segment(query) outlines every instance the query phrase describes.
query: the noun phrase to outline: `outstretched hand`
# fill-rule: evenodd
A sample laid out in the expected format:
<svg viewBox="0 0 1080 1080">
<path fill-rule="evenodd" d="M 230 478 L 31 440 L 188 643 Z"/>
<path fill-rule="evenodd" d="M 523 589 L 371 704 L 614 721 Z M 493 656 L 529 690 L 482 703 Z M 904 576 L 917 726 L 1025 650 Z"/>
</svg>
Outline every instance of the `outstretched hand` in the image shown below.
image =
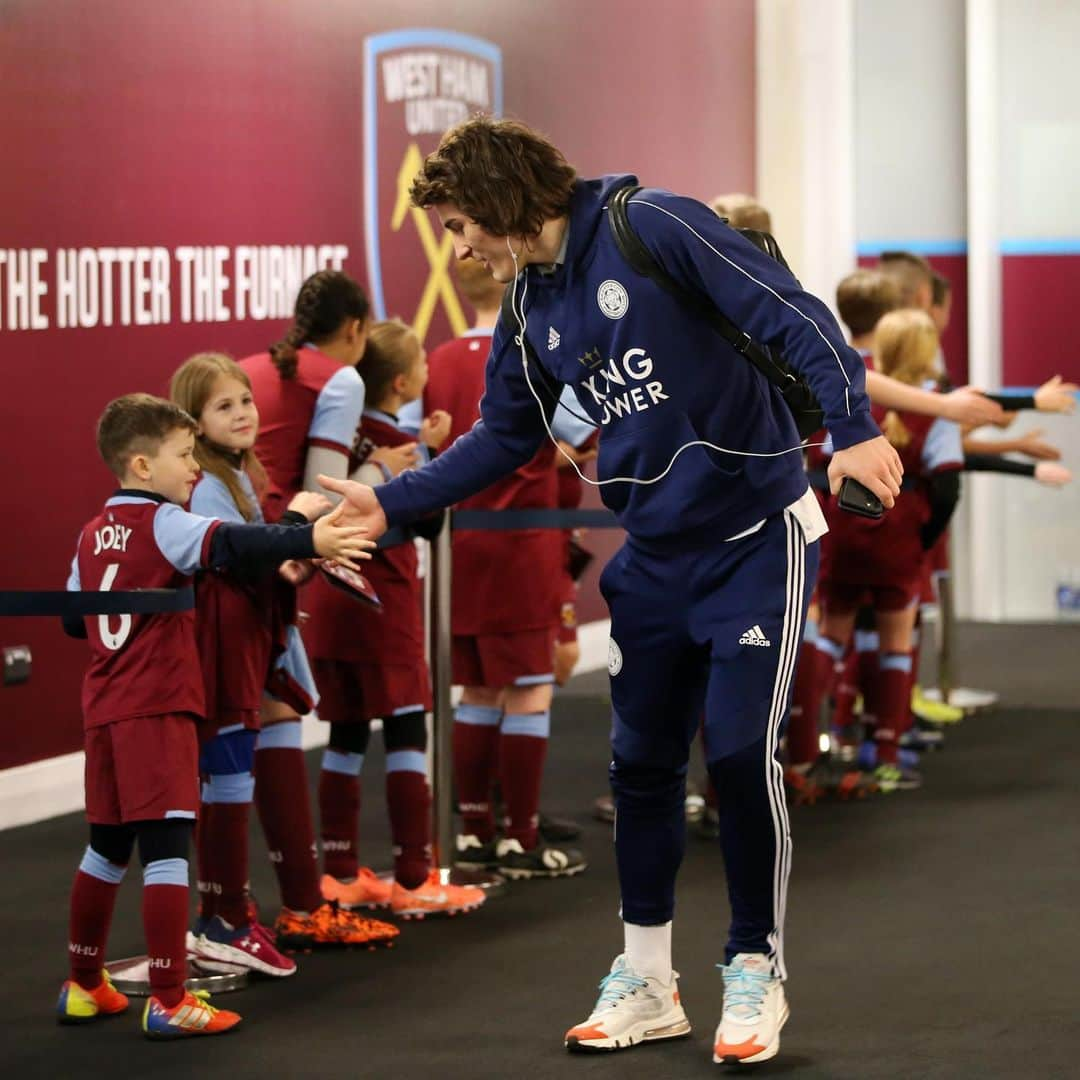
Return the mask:
<svg viewBox="0 0 1080 1080">
<path fill-rule="evenodd" d="M 1034 395 L 1036 407 L 1039 411 L 1071 414 L 1076 410 L 1076 394 L 1079 388 L 1076 383 L 1064 382 L 1060 375 L 1055 375 L 1037 389 Z"/>
<path fill-rule="evenodd" d="M 317 554 L 356 571 L 360 570 L 359 561 L 372 559 L 371 552 L 376 546 L 375 542 L 368 538 L 368 530 L 358 523 L 350 520 L 342 503 L 336 508 L 316 521 L 313 528 L 313 542 Z"/>
<path fill-rule="evenodd" d="M 1040 483 L 1052 487 L 1063 487 L 1072 481 L 1072 473 L 1068 468 L 1055 462 L 1047 461 L 1040 461 L 1035 466 L 1034 478 Z"/>
<path fill-rule="evenodd" d="M 1035 460 L 1042 461 L 1056 461 L 1061 459 L 1061 452 L 1057 447 L 1043 439 L 1044 429 L 1034 429 L 1017 438 L 1016 442 L 1015 451 Z"/>
<path fill-rule="evenodd" d="M 385 515 L 372 487 L 354 481 L 335 478 L 320 474 L 317 478 L 320 486 L 343 497 L 338 509 L 342 515 L 342 521 L 351 526 L 361 526 L 366 529 L 366 535 L 372 540 L 376 540 L 387 531 L 388 525 Z"/>
<path fill-rule="evenodd" d="M 845 477 L 850 477 L 862 484 L 877 496 L 887 509 L 891 509 L 900 491 L 900 485 L 903 475 L 903 467 L 897 452 L 884 436 L 879 436 L 834 452 L 827 470 L 832 494 L 837 494 Z"/>
</svg>

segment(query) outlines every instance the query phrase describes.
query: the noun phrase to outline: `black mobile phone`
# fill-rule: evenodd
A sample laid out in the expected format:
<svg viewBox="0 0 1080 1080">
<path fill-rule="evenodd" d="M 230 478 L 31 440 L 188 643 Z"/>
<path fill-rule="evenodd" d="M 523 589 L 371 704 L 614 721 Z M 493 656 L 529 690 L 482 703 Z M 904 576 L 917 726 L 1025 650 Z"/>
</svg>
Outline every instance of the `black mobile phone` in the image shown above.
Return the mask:
<svg viewBox="0 0 1080 1080">
<path fill-rule="evenodd" d="M 883 504 L 877 496 L 862 484 L 850 477 L 846 477 L 842 483 L 838 496 L 838 504 L 840 508 L 854 514 L 872 519 L 880 519 L 885 512 Z"/>
</svg>

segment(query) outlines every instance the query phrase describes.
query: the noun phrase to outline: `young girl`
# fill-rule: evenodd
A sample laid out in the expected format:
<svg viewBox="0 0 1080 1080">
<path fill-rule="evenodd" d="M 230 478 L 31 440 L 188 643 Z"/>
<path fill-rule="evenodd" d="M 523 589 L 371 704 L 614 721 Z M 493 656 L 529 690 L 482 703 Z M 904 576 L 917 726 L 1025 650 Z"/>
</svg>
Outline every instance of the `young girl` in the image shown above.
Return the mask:
<svg viewBox="0 0 1080 1080">
<path fill-rule="evenodd" d="M 276 686 L 284 683 L 282 672 L 289 667 L 304 681 L 296 665 L 307 667 L 299 640 L 282 619 L 282 608 L 288 604 L 290 588 L 276 575 L 205 574 L 198 581 L 197 629 L 206 691 L 209 741 L 202 748 L 200 770 L 205 775 L 198 833 L 200 916 L 193 951 L 204 962 L 224 961 L 274 976 L 292 975 L 296 964 L 276 950 L 272 934 L 253 917 L 248 896 L 248 818 L 255 785 L 253 771 L 262 697 L 275 659 Z M 192 357 L 173 375 L 171 397 L 198 422 L 195 454 L 203 472 L 190 500 L 194 512 L 228 521 L 263 521 L 257 495 L 266 488 L 266 475 L 253 450 L 260 421 L 245 371 L 223 354 L 207 353 Z M 309 910 L 309 920 L 335 925 L 337 941 L 352 937 L 365 942 L 378 930 L 342 913 L 318 910 L 318 901 Z M 281 520 L 298 522 L 317 517 L 331 506 L 327 497 L 301 491 L 291 498 Z M 292 793 L 289 803 L 307 802 Z"/>
<path fill-rule="evenodd" d="M 430 858 L 430 792 L 426 775 L 426 713 L 432 702 L 426 662 L 416 548 L 410 534 L 378 551 L 366 571 L 384 606 L 381 613 L 371 611 L 320 580 L 313 583 L 305 602 L 312 617 L 305 630 L 320 695 L 320 716 L 332 726 L 318 787 L 324 860 L 323 895 L 345 906 L 391 907 L 394 913 L 405 917 L 472 910 L 485 900 L 482 890 L 441 884 Z M 427 380 L 426 354 L 412 330 L 398 320 L 376 324 L 359 367 L 368 395 L 350 469 L 370 460 L 377 449 L 410 444 L 413 437 L 400 430 L 397 415 L 403 404 L 419 399 Z M 361 771 L 372 717 L 381 717 L 386 755 L 386 792 L 394 849 L 394 881 L 392 886 L 359 865 L 357 850 Z M 450 416 L 443 412 L 424 419 L 419 439 L 433 451 L 449 436 Z M 435 535 L 422 524 L 415 532 Z"/>
<path fill-rule="evenodd" d="M 893 509 L 874 521 L 841 511 L 833 498 L 826 509 L 832 542 L 823 551 L 819 588 L 823 611 L 818 640 L 810 658 L 816 669 L 800 684 L 806 697 L 801 703 L 806 715 L 817 716 L 835 664 L 842 656 L 853 631 L 856 612 L 864 595 L 870 594 L 875 612 L 880 651 L 873 693 L 877 718 L 877 783 L 883 791 L 918 787 L 922 781 L 917 771 L 898 766 L 899 740 L 911 723 L 912 639 L 926 556 L 946 528 L 957 503 L 963 458 L 959 427 L 952 422 L 907 412 L 886 411 L 875 405 L 875 418 L 901 457 L 905 472 L 904 485 Z M 929 316 L 920 310 L 902 309 L 883 315 L 875 330 L 874 359 L 876 370 L 913 386 L 932 386 L 939 337 Z"/>
<path fill-rule="evenodd" d="M 369 301 L 358 283 L 342 272 L 321 271 L 306 279 L 297 296 L 293 321 L 283 339 L 266 351 L 239 362 L 249 377 L 262 420 L 255 448 L 268 474 L 268 486 L 261 502 L 268 521 L 276 520 L 291 497 L 301 489 L 318 490 L 317 477 L 320 473 L 339 478 L 349 476 L 349 456 L 364 405 L 364 386 L 355 366 L 363 354 L 371 322 Z M 320 889 L 314 827 L 307 799 L 297 801 L 293 793 L 306 790 L 307 777 L 301 741 L 300 702 L 281 700 L 281 695 L 263 700 L 262 727 L 255 754 L 256 803 L 282 890 L 283 909 L 274 926 L 280 938 L 298 946 L 359 941 L 357 926 L 347 922 L 345 913 L 324 904 Z M 416 457 L 411 446 L 390 453 L 383 465 L 391 472 L 398 471 Z M 381 469 L 375 463 L 352 475 L 366 483 L 381 478 Z M 302 655 L 302 643 L 294 637 L 293 650 L 298 662 Z"/>
</svg>

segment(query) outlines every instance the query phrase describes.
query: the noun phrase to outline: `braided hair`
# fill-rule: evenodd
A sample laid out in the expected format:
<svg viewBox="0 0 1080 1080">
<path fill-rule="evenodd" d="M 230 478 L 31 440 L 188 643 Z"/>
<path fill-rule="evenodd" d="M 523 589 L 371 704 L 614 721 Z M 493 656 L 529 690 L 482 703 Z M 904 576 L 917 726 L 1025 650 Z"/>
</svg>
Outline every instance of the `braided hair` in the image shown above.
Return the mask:
<svg viewBox="0 0 1080 1080">
<path fill-rule="evenodd" d="M 270 348 L 270 355 L 282 379 L 294 378 L 298 361 L 297 350 L 309 341 L 318 342 L 330 337 L 350 318 L 365 321 L 370 314 L 370 304 L 362 286 L 342 271 L 323 270 L 312 275 L 302 285 L 296 300 L 293 323 L 283 339 Z"/>
</svg>

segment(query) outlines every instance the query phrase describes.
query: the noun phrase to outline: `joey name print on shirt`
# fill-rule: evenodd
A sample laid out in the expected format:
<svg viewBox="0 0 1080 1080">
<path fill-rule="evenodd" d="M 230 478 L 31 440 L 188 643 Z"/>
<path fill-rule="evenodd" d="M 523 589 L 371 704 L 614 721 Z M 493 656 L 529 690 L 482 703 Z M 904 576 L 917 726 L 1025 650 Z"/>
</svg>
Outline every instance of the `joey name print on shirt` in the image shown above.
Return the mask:
<svg viewBox="0 0 1080 1080">
<path fill-rule="evenodd" d="M 593 348 L 578 360 L 593 372 L 579 383 L 602 412 L 600 422 L 604 427 L 620 417 L 644 411 L 668 399 L 661 381 L 651 378 L 654 370 L 653 360 L 644 349 L 634 347 L 625 351 L 619 361 L 610 357 L 605 364 L 598 348 Z"/>
<path fill-rule="evenodd" d="M 95 545 L 93 555 L 97 555 L 106 550 L 112 550 L 126 552 L 126 545 L 132 533 L 132 529 L 121 525 L 106 525 L 95 531 Z"/>
</svg>

